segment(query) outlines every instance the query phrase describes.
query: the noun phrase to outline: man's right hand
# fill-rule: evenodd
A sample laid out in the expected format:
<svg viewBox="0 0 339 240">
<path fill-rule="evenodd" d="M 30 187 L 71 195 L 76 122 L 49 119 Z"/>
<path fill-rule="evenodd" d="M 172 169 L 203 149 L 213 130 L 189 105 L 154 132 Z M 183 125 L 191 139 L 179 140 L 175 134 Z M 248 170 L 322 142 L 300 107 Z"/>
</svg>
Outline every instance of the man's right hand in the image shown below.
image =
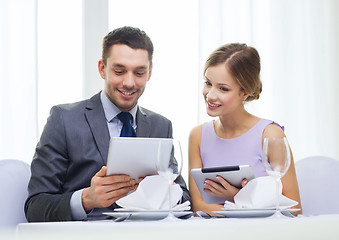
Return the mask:
<svg viewBox="0 0 339 240">
<path fill-rule="evenodd" d="M 127 195 L 127 193 L 136 188 L 137 186 L 134 180 L 127 175 L 116 175 L 106 176 L 107 167 L 103 166 L 100 171 L 93 176 L 91 180 L 91 187 L 85 188 L 82 194 L 82 203 L 85 211 L 87 212 L 94 208 L 103 208 L 107 207 L 111 205 L 119 199 Z"/>
</svg>

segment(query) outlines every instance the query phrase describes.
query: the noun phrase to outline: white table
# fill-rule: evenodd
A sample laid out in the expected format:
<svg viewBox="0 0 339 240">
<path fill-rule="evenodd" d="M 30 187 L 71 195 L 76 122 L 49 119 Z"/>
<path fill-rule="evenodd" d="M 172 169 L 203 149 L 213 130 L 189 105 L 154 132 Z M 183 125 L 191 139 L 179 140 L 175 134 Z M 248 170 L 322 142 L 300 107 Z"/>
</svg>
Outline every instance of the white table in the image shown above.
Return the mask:
<svg viewBox="0 0 339 240">
<path fill-rule="evenodd" d="M 211 219 L 192 218 L 188 220 L 183 220 L 179 222 L 147 221 L 127 221 L 123 222 L 103 221 L 73 222 L 29 223 L 19 224 L 17 228 L 17 235 L 16 239 L 33 239 L 37 240 L 44 239 L 58 240 L 71 239 L 131 239 L 135 240 L 144 239 L 156 239 L 160 240 L 171 239 L 202 239 L 206 240 L 215 239 L 247 239 L 251 240 L 258 239 L 262 240 L 265 239 L 275 240 L 280 239 L 290 240 L 295 239 L 316 239 L 318 240 L 339 239 L 339 215 L 324 215 L 308 217 L 301 216 L 294 218 L 281 219 L 259 218 L 243 218 L 239 219 L 235 218 Z"/>
</svg>

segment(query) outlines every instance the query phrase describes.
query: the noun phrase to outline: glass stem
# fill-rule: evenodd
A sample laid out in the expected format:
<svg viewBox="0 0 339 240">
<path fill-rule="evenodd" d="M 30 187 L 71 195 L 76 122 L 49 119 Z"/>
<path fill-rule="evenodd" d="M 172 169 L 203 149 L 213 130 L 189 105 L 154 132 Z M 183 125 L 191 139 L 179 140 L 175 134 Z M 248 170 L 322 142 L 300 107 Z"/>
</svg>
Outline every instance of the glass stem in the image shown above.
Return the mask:
<svg viewBox="0 0 339 240">
<path fill-rule="evenodd" d="M 169 214 L 172 215 L 173 213 L 172 212 L 171 197 L 171 187 L 172 183 L 173 182 L 169 181 L 169 189 L 168 189 L 169 191 L 168 195 L 169 193 Z"/>
<path fill-rule="evenodd" d="M 277 178 L 275 179 L 276 183 L 276 211 L 280 211 L 279 198 L 280 193 L 279 192 L 279 184 L 280 186 L 279 181 L 281 179 Z"/>
</svg>

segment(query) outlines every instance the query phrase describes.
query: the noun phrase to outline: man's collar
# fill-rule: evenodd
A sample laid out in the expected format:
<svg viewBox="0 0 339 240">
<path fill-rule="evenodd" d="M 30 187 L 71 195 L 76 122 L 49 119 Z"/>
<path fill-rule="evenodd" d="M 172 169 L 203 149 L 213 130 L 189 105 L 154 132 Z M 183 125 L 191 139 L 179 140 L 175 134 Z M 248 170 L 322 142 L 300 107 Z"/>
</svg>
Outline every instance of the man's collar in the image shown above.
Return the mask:
<svg viewBox="0 0 339 240">
<path fill-rule="evenodd" d="M 101 91 L 100 96 L 104 111 L 107 122 L 109 122 L 113 120 L 121 111 L 116 105 L 112 103 L 106 95 L 104 91 Z M 136 115 L 138 107 L 138 105 L 137 105 L 129 111 L 132 114 L 133 118 L 133 122 L 135 125 L 136 119 Z"/>
</svg>

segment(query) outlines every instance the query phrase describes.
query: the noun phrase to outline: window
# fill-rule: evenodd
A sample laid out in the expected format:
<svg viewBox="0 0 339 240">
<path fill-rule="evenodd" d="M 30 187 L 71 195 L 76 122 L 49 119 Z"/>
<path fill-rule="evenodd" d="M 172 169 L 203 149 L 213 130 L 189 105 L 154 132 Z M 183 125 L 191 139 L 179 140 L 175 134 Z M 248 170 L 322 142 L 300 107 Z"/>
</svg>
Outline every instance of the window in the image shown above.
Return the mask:
<svg viewBox="0 0 339 240">
<path fill-rule="evenodd" d="M 111 0 L 109 3 L 109 29 L 112 30 L 119 27 L 129 25 L 129 26 L 138 27 L 146 32 L 151 39 L 154 45 L 153 68 L 152 76 L 143 95 L 140 99 L 139 104 L 144 107 L 161 114 L 170 119 L 173 125 L 173 133 L 174 137 L 180 140 L 183 150 L 184 161 L 183 176 L 187 177 L 187 155 L 188 135 L 191 129 L 198 124 L 198 104 L 197 104 L 199 92 L 198 82 L 203 80 L 199 71 L 199 55 L 198 46 L 199 42 L 198 27 L 198 1 L 194 0 L 174 0 L 170 1 L 148 0 L 139 1 L 137 0 L 127 0 L 121 1 Z"/>
</svg>

